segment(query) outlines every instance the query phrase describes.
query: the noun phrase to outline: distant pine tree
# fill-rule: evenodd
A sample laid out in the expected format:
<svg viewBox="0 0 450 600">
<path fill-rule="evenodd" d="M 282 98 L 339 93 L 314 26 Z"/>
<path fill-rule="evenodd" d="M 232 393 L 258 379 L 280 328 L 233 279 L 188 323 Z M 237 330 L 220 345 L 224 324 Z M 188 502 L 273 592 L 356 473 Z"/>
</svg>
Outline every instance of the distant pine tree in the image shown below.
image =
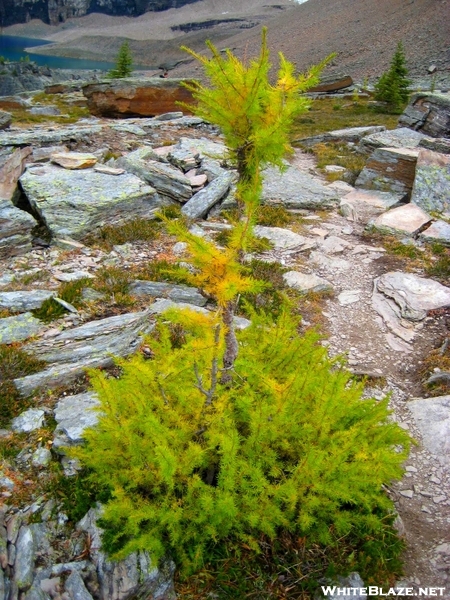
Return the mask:
<svg viewBox="0 0 450 600">
<path fill-rule="evenodd" d="M 129 77 L 132 73 L 132 64 L 133 60 L 131 51 L 127 40 L 121 46 L 118 53 L 116 60 L 116 64 L 115 68 L 108 73 L 108 77 L 112 79 Z"/>
<path fill-rule="evenodd" d="M 396 112 L 401 112 L 404 104 L 408 101 L 409 95 L 409 87 L 412 83 L 407 77 L 408 71 L 406 67 L 406 61 L 403 46 L 400 41 L 393 56 L 389 70 L 382 74 L 379 80 L 375 86 L 375 99 L 379 101 L 384 102 L 388 105 L 389 110 Z"/>
</svg>

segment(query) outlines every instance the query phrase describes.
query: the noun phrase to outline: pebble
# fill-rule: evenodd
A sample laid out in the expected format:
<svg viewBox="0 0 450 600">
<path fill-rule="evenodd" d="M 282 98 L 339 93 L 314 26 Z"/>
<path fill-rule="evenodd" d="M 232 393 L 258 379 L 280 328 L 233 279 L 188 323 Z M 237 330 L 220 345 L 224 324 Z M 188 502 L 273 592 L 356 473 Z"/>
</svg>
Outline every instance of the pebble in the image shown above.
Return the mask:
<svg viewBox="0 0 450 600">
<path fill-rule="evenodd" d="M 400 490 L 400 494 L 405 497 L 410 499 L 412 498 L 414 494 L 413 490 Z"/>
</svg>

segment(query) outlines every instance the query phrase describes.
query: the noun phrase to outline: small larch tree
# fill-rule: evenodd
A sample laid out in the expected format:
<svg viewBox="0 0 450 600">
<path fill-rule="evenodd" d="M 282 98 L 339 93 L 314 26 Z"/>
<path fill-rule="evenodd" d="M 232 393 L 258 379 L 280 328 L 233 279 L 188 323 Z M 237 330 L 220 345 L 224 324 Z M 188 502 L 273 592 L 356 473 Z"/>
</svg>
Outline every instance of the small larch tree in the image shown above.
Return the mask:
<svg viewBox="0 0 450 600">
<path fill-rule="evenodd" d="M 185 572 L 201 567 L 213 543 L 234 539 L 257 551 L 261 536 L 273 539 L 283 531 L 306 537 L 310 543 L 337 544 L 341 535 L 378 536 L 384 529 L 384 519 L 392 506 L 381 485 L 400 476 L 409 445 L 408 435 L 388 418 L 387 400 L 361 399 L 362 384 L 354 382 L 340 360 L 330 360 L 315 331 L 299 336 L 299 320 L 285 308 L 275 323 L 268 315 L 252 313 L 250 327 L 235 333 L 233 318 L 237 295 L 262 288 L 260 283 L 249 276 L 240 258 L 250 239 L 254 216 L 260 201 L 263 165 L 283 165 L 282 158 L 289 149 L 288 131 L 294 117 L 307 108 L 307 100 L 300 94 L 317 81 L 321 66 L 300 77 L 294 74 L 294 67 L 281 56 L 278 77 L 271 85 L 265 30 L 260 56 L 246 65 L 229 52 L 223 57 L 211 43 L 212 59 L 192 53 L 203 63 L 211 87 L 192 84 L 198 104 L 194 111 L 222 127 L 231 157 L 238 169 L 238 194 L 242 215 L 225 250 L 191 233 L 178 221 L 170 229 L 187 242 L 194 268 L 191 281 L 217 302 L 217 311 L 207 314 L 173 310 L 166 313 L 147 342 L 153 353 L 148 361 L 142 354 L 118 362 L 121 374 L 118 378 L 94 370 L 90 378 L 101 402 L 98 426 L 86 433 L 86 444 L 72 452 L 91 470 L 93 479 L 110 488 L 111 496 L 103 511 L 104 546 L 113 558 L 121 558 L 138 549 L 148 550 L 155 559 L 169 552 Z"/>
<path fill-rule="evenodd" d="M 402 43 L 400 41 L 393 56 L 389 70 L 382 75 L 375 86 L 375 92 L 374 96 L 376 100 L 386 103 L 389 110 L 400 113 L 403 107 L 407 102 L 409 97 L 409 88 L 411 81 L 407 78 L 408 72 L 406 65 L 406 60 Z"/>
<path fill-rule="evenodd" d="M 131 76 L 132 72 L 132 68 L 133 60 L 131 51 L 127 40 L 121 46 L 117 55 L 115 68 L 108 73 L 108 77 L 112 79 L 121 78 L 125 78 Z"/>
</svg>

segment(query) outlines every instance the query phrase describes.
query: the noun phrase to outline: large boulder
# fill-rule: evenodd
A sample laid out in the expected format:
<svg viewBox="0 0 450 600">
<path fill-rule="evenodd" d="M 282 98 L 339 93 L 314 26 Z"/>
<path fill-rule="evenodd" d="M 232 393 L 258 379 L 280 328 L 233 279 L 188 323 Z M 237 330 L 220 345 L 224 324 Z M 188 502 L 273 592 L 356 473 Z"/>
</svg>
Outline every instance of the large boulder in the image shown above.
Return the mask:
<svg viewBox="0 0 450 600">
<path fill-rule="evenodd" d="M 399 124 L 404 126 L 434 137 L 441 137 L 446 138 L 450 137 L 450 97 L 448 94 L 426 93 L 416 93 L 411 98 L 409 103 L 404 112 L 399 119 Z"/>
<path fill-rule="evenodd" d="M 149 117 L 179 110 L 178 102 L 184 102 L 189 103 L 193 101 L 192 93 L 182 86 L 184 79 L 144 78 L 124 78 L 113 80 L 107 80 L 96 83 L 89 83 L 83 86 L 83 93 L 87 99 L 88 108 L 93 115 L 107 117 L 137 117 L 141 116 Z"/>
<path fill-rule="evenodd" d="M 411 201 L 427 211 L 434 212 L 444 213 L 450 216 L 450 156 L 425 149 L 421 149 L 417 161 L 414 185 L 412 193 Z"/>
<path fill-rule="evenodd" d="M 337 75 L 324 76 L 320 78 L 319 84 L 309 89 L 308 92 L 311 93 L 334 92 L 348 87 L 353 85 L 353 78 L 349 75 L 335 74 Z"/>
<path fill-rule="evenodd" d="M 20 179 L 21 186 L 29 202 L 31 211 L 43 221 L 54 235 L 63 236 L 80 239 L 97 228 L 109 224 L 115 224 L 135 218 L 151 218 L 152 214 L 163 202 L 154 189 L 135 176 L 127 173 L 115 176 L 88 169 L 73 171 L 49 164 L 28 169 Z"/>
<path fill-rule="evenodd" d="M 355 185 L 360 188 L 383 191 L 402 194 L 407 199 L 409 199 L 413 185 L 417 158 L 420 150 L 416 148 L 378 148 L 372 154 L 357 179 Z"/>
</svg>

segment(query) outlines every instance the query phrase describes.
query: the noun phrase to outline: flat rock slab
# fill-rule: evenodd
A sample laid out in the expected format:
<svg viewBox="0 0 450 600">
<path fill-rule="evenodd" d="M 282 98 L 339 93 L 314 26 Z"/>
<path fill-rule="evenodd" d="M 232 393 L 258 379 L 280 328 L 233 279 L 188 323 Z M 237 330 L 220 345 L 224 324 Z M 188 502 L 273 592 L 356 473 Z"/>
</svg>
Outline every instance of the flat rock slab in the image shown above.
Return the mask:
<svg viewBox="0 0 450 600">
<path fill-rule="evenodd" d="M 138 177 L 155 188 L 160 193 L 181 202 L 186 202 L 192 195 L 192 188 L 190 180 L 179 170 L 169 165 L 153 160 L 154 154 L 152 150 L 143 148 L 135 151 L 118 159 L 115 164 Z"/>
<path fill-rule="evenodd" d="M 312 263 L 313 263 L 325 271 L 333 273 L 337 271 L 344 271 L 348 270 L 351 266 L 351 262 L 341 258 L 327 256 L 321 252 L 317 251 L 313 251 L 310 255 L 310 259 Z"/>
<path fill-rule="evenodd" d="M 328 235 L 324 240 L 320 242 L 320 246 L 323 251 L 327 254 L 336 254 L 344 252 L 347 249 L 352 247 L 352 244 L 348 242 L 344 239 L 334 235 Z"/>
<path fill-rule="evenodd" d="M 419 155 L 417 161 L 416 172 L 412 194 L 411 201 L 427 211 L 433 212 L 444 213 L 450 216 L 450 155 L 435 152 L 425 149 L 420 149 Z"/>
<path fill-rule="evenodd" d="M 192 197 L 183 207 L 181 212 L 187 217 L 193 219 L 201 218 L 205 217 L 211 208 L 221 200 L 222 200 L 229 190 L 234 178 L 233 174 L 228 172 L 224 172 L 207 186 L 192 196 Z"/>
<path fill-rule="evenodd" d="M 338 301 L 341 306 L 346 306 L 358 302 L 360 299 L 361 294 L 361 290 L 345 290 L 338 295 Z"/>
<path fill-rule="evenodd" d="M 375 150 L 372 154 L 355 182 L 355 186 L 360 188 L 377 190 L 403 194 L 405 198 L 409 198 L 413 187 L 417 158 L 419 154 L 419 149 L 387 147 L 382 147 Z"/>
<path fill-rule="evenodd" d="M 450 395 L 437 397 L 421 399 L 414 399 L 406 404 L 412 414 L 415 423 L 421 433 L 423 445 L 429 452 L 433 454 L 442 465 L 448 467 L 450 464 Z"/>
<path fill-rule="evenodd" d="M 150 332 L 154 324 L 149 320 L 150 310 L 136 313 L 129 313 L 91 322 L 57 334 L 44 340 L 27 344 L 22 348 L 25 352 L 48 363 L 50 367 L 38 373 L 14 380 L 17 389 L 25 396 L 29 395 L 35 390 L 47 387 L 52 388 L 72 382 L 88 368 L 112 365 L 114 356 L 121 357 L 131 354 L 137 350 L 142 339 L 141 335 Z"/>
<path fill-rule="evenodd" d="M 98 411 L 94 410 L 100 406 L 100 402 L 95 393 L 88 392 L 75 395 L 68 396 L 60 400 L 56 405 L 54 411 L 54 416 L 57 423 L 53 444 L 53 448 L 59 451 L 63 447 L 67 447 L 81 444 L 83 441 L 83 433 L 88 428 L 94 427 L 98 421 Z"/>
<path fill-rule="evenodd" d="M 405 127 L 401 127 L 393 130 L 387 130 L 379 133 L 375 133 L 362 138 L 359 145 L 359 149 L 364 152 L 369 153 L 378 148 L 384 147 L 399 148 L 414 148 L 418 146 L 421 141 L 428 137 L 423 134 Z"/>
<path fill-rule="evenodd" d="M 340 210 L 341 214 L 351 221 L 358 222 L 366 224 L 377 216 L 382 212 L 401 205 L 404 194 L 395 194 L 381 191 L 357 189 L 359 190 L 353 190 L 342 196 L 340 203 Z"/>
<path fill-rule="evenodd" d="M 288 208 L 300 208 L 316 210 L 325 209 L 330 209 L 339 205 L 339 195 L 336 190 L 326 186 L 319 180 L 303 172 L 292 166 L 288 166 L 285 172 L 280 172 L 280 170 L 275 168 L 266 168 L 263 173 L 264 180 L 263 184 L 262 201 L 265 203 L 279 203 Z"/>
<path fill-rule="evenodd" d="M 172 78 L 168 79 L 158 78 L 122 78 L 124 79 L 107 80 L 96 83 L 89 83 L 83 86 L 82 91 L 87 100 L 88 109 L 94 116 L 109 117 L 139 116 L 148 117 L 176 111 L 179 107 L 177 102 L 184 102 L 189 103 L 193 101 L 192 93 L 182 85 L 185 80 Z"/>
<path fill-rule="evenodd" d="M 447 246 L 450 246 L 450 224 L 442 220 L 438 220 L 429 227 L 419 235 L 419 239 L 420 238 L 426 241 L 434 242 L 438 242 Z"/>
<path fill-rule="evenodd" d="M 38 429 L 42 427 L 44 420 L 45 412 L 41 409 L 32 408 L 25 411 L 17 417 L 12 420 L 11 426 L 12 430 L 18 433 L 26 433 L 31 432 Z"/>
<path fill-rule="evenodd" d="M 30 311 L 19 315 L 4 318 L 0 318 L 0 344 L 9 344 L 11 343 L 25 340 L 35 335 L 40 332 L 43 326 L 42 322 L 34 317 Z"/>
<path fill-rule="evenodd" d="M 324 143 L 332 141 L 337 142 L 349 142 L 354 143 L 359 142 L 362 138 L 373 134 L 382 132 L 386 130 L 386 126 L 364 126 L 360 127 L 353 127 L 330 131 L 320 135 L 304 138 L 294 140 L 294 143 L 298 143 L 305 147 L 310 148 L 319 143 Z"/>
<path fill-rule="evenodd" d="M 254 233 L 256 237 L 268 239 L 273 245 L 275 249 L 280 250 L 292 249 L 297 248 L 301 250 L 309 249 L 316 246 L 317 244 L 315 240 L 300 235 L 287 229 L 275 227 L 258 226 L 260 225 L 254 227 Z"/>
<path fill-rule="evenodd" d="M 416 333 L 416 324 L 425 318 L 428 310 L 444 307 L 450 305 L 450 289 L 433 280 L 422 278 L 410 273 L 394 272 L 389 272 L 374 280 L 374 290 L 372 296 L 372 307 L 381 317 L 389 330 L 398 338 L 408 343 L 412 342 Z M 396 348 L 392 343 L 388 344 L 394 349 L 401 351 L 402 347 Z"/>
<path fill-rule="evenodd" d="M 228 150 L 224 143 L 215 142 L 206 138 L 188 138 L 182 137 L 168 155 L 170 161 L 176 161 L 176 155 L 179 150 L 195 156 L 202 160 L 206 158 L 217 160 L 223 160 L 229 155 Z"/>
<path fill-rule="evenodd" d="M 92 167 L 96 164 L 97 158 L 93 155 L 88 153 L 70 152 L 55 152 L 50 157 L 52 162 L 57 164 L 64 168 L 69 169 L 84 169 Z"/>
<path fill-rule="evenodd" d="M 112 178 L 108 175 L 90 170 L 75 171 L 63 169 L 52 164 L 28 169 L 19 180 L 32 208 L 47 225 L 53 234 L 80 239 L 97 228 L 109 224 L 116 224 L 135 218 L 151 218 L 153 213 L 162 203 L 154 189 L 132 174 L 125 174 Z"/>
<path fill-rule="evenodd" d="M 3 133 L 0 137 L 0 146 L 25 146 L 29 145 L 36 146 L 54 144 L 59 144 L 63 142 L 75 141 L 87 139 L 102 132 L 103 126 L 99 125 L 79 125 L 73 126 L 54 128 L 51 132 L 48 127 L 36 128 L 31 130 L 8 132 Z"/>
<path fill-rule="evenodd" d="M 295 271 L 290 271 L 283 274 L 283 278 L 286 284 L 290 287 L 298 290 L 302 292 L 317 292 L 332 291 L 333 289 L 332 285 L 326 280 L 313 274 L 306 274 Z"/>
<path fill-rule="evenodd" d="M 424 319 L 427 315 L 427 311 L 450 306 L 450 288 L 445 286 L 434 280 L 419 277 L 411 273 L 393 272 L 388 272 L 375 280 L 374 285 L 375 289 L 395 301 L 400 310 L 401 317 L 412 321 L 419 321 Z"/>
<path fill-rule="evenodd" d="M 150 296 L 156 298 L 167 298 L 175 302 L 184 302 L 198 306 L 203 306 L 207 303 L 207 299 L 195 288 L 184 285 L 177 285 L 168 283 L 136 280 L 129 287 L 129 293 L 136 296 Z"/>
<path fill-rule="evenodd" d="M 56 296 L 56 292 L 48 290 L 35 290 L 33 291 L 24 291 L 0 292 L 0 309 L 6 309 L 15 312 L 25 312 L 40 308 L 44 301 L 52 297 Z"/>
<path fill-rule="evenodd" d="M 415 204 L 411 203 L 392 209 L 376 218 L 370 225 L 371 226 L 382 233 L 393 234 L 398 234 L 414 236 L 427 224 L 431 222 L 432 217 Z"/>
</svg>

